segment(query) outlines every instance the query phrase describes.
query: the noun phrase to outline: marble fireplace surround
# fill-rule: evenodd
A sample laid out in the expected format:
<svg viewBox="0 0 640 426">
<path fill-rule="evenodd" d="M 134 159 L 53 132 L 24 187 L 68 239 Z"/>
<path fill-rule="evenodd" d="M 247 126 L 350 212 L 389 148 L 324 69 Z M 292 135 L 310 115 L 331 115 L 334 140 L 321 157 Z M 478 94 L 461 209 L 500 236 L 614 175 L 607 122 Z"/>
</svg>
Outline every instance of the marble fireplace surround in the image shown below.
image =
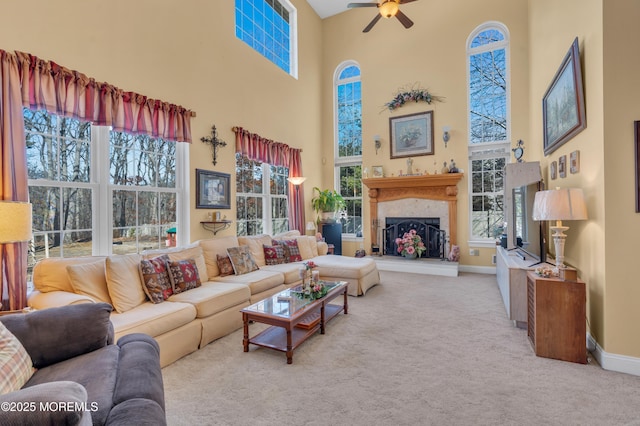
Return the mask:
<svg viewBox="0 0 640 426">
<path fill-rule="evenodd" d="M 379 245 L 379 231 L 384 225 L 384 217 L 440 217 L 440 228 L 446 231 L 451 245 L 457 244 L 457 184 L 463 178 L 464 173 L 451 173 L 449 174 L 421 175 L 375 178 L 368 178 L 361 180 L 369 189 L 370 217 L 372 221 L 371 245 Z"/>
</svg>

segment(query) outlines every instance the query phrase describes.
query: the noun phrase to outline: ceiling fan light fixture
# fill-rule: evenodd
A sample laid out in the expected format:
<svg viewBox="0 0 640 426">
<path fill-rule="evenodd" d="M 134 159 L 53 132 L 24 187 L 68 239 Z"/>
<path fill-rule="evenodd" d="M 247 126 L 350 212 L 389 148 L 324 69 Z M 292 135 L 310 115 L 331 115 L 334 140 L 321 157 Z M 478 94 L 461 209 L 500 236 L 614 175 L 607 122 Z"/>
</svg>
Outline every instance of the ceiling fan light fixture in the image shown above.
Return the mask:
<svg viewBox="0 0 640 426">
<path fill-rule="evenodd" d="M 399 9 L 398 3 L 397 3 L 393 0 L 386 0 L 379 8 L 379 12 L 382 16 L 386 18 L 390 18 L 396 15 Z"/>
</svg>

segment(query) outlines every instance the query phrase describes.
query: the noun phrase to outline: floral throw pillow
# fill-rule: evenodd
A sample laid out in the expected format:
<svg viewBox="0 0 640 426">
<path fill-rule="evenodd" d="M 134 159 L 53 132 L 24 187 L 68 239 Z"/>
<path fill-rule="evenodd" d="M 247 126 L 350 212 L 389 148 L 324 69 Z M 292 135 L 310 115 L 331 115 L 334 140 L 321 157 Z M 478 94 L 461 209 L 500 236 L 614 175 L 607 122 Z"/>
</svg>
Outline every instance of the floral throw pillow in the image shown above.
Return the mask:
<svg viewBox="0 0 640 426">
<path fill-rule="evenodd" d="M 167 264 L 168 269 L 174 294 L 181 293 L 185 291 L 199 287 L 201 284 L 197 267 L 194 259 L 185 259 L 187 260 L 172 261 L 168 261 Z"/>
<path fill-rule="evenodd" d="M 222 256 L 218 254 L 217 257 L 217 264 L 220 271 L 220 276 L 226 276 L 233 275 L 234 273 L 233 265 L 232 264 L 229 256 L 227 254 L 226 256 L 222 255 Z"/>
<path fill-rule="evenodd" d="M 285 258 L 287 263 L 289 263 L 303 260 L 299 249 L 297 240 L 293 239 L 294 240 L 283 240 L 278 243 L 283 246 Z"/>
<path fill-rule="evenodd" d="M 140 261 L 139 267 L 140 275 L 142 279 L 143 289 L 150 300 L 153 304 L 161 303 L 173 294 L 173 290 L 166 263 L 170 260 L 168 255 L 164 255 L 150 259 L 144 259 Z"/>
<path fill-rule="evenodd" d="M 248 246 L 241 246 L 237 247 L 232 247 L 227 249 L 234 271 L 236 275 L 240 275 L 248 273 L 259 269 L 251 254 Z"/>
<path fill-rule="evenodd" d="M 276 244 L 272 246 L 267 245 L 263 245 L 263 248 L 265 257 L 265 261 L 266 265 L 274 265 L 286 263 L 284 250 L 282 246 Z"/>
</svg>

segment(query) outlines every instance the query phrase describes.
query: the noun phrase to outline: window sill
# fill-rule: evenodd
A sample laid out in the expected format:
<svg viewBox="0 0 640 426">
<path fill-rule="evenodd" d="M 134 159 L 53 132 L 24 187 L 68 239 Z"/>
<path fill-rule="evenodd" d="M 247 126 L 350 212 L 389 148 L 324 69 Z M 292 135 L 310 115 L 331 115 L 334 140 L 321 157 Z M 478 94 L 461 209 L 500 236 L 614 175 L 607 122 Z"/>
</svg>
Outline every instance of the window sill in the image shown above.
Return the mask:
<svg viewBox="0 0 640 426">
<path fill-rule="evenodd" d="M 497 244 L 496 245 L 496 240 L 472 240 L 467 242 L 470 248 L 472 247 L 481 248 L 495 248 Z"/>
</svg>

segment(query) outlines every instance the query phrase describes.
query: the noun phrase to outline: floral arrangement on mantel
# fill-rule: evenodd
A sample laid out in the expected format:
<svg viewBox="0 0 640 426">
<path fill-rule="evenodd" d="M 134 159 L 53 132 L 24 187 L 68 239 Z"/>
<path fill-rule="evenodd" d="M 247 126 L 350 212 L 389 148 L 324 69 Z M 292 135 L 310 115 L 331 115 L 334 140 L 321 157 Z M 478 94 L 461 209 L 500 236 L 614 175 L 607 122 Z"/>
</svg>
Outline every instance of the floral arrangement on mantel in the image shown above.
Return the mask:
<svg viewBox="0 0 640 426">
<path fill-rule="evenodd" d="M 403 106 L 408 102 L 425 102 L 430 105 L 433 102 L 440 102 L 444 101 L 444 97 L 434 95 L 423 89 L 414 87 L 409 89 L 400 89 L 393 99 L 385 104 L 385 109 L 392 111 Z"/>
<path fill-rule="evenodd" d="M 398 247 L 398 253 L 406 257 L 414 257 L 412 256 L 420 257 L 425 250 L 426 252 L 426 248 L 422 239 L 417 233 L 415 229 L 411 229 L 409 232 L 405 233 L 402 238 L 396 238 L 395 241 Z"/>
</svg>

